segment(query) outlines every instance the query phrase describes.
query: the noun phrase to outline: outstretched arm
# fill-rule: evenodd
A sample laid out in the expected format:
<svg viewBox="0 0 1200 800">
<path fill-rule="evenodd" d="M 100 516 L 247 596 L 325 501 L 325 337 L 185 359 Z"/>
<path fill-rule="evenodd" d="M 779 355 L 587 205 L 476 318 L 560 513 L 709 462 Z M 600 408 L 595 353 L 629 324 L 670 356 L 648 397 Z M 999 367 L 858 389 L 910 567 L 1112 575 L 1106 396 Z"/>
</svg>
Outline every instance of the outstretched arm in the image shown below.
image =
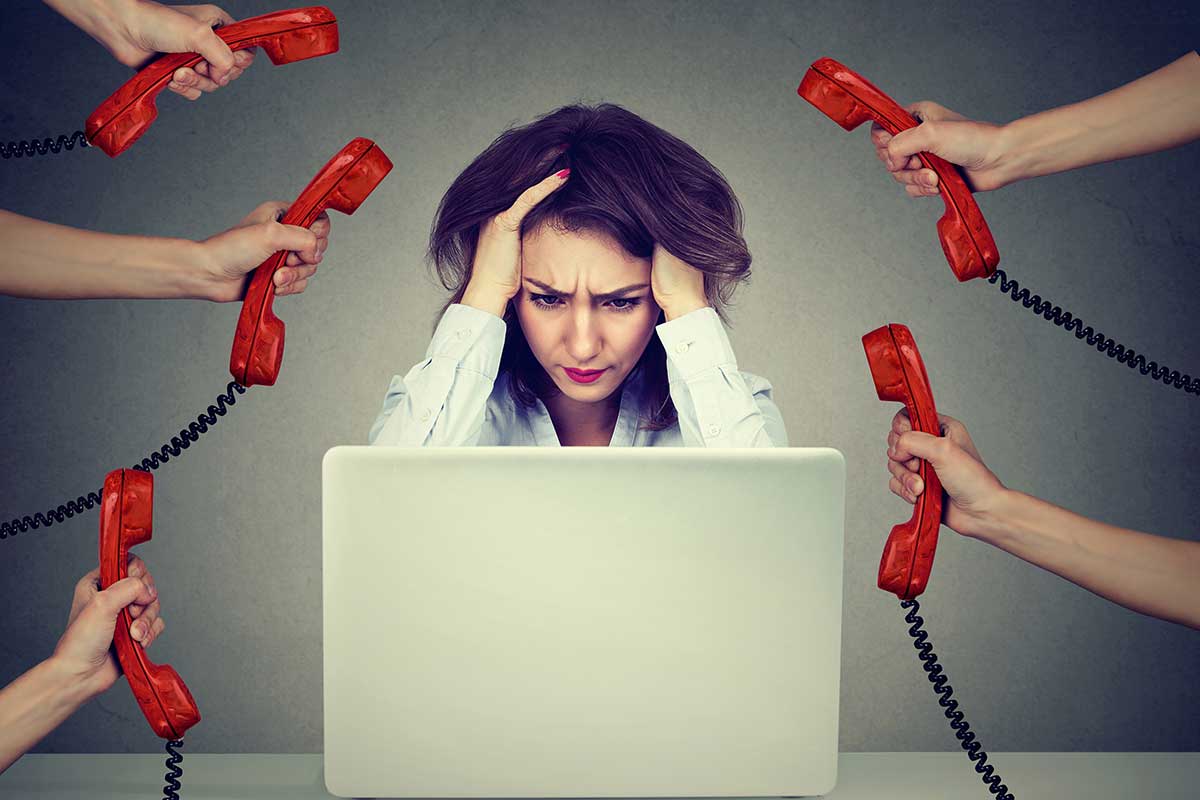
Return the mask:
<svg viewBox="0 0 1200 800">
<path fill-rule="evenodd" d="M 48 299 L 121 298 L 189 298 L 228 302 L 242 298 L 248 273 L 277 250 L 290 250 L 286 265 L 274 275 L 278 296 L 303 292 L 327 245 L 330 224 L 325 213 L 308 229 L 278 223 L 287 205 L 279 202 L 264 203 L 233 228 L 201 242 L 172 238 L 118 235 L 82 230 L 45 222 L 0 210 L 0 294 Z"/>
<path fill-rule="evenodd" d="M 989 191 L 1021 180 L 1171 148 L 1200 138 L 1200 55 L 1193 51 L 1156 71 L 1096 97 L 1028 116 L 1002 126 L 971 120 L 934 102 L 920 101 L 907 107 L 922 123 L 893 137 L 876 124 L 871 130 L 878 156 L 911 196 L 930 196 L 938 193 L 936 172 L 924 168 L 914 154 L 928 151 L 962 167 L 973 191 Z"/>
<path fill-rule="evenodd" d="M 1150 534 L 1098 522 L 1027 494 L 1004 487 L 982 461 L 965 427 L 958 420 L 939 414 L 943 437 L 913 431 L 905 411 L 897 413 L 887 440 L 891 490 L 911 504 L 925 488 L 916 471 L 922 458 L 931 463 L 951 501 L 944 504 L 943 524 L 961 534 L 987 542 L 1131 610 L 1200 629 L 1200 543 Z"/>
</svg>

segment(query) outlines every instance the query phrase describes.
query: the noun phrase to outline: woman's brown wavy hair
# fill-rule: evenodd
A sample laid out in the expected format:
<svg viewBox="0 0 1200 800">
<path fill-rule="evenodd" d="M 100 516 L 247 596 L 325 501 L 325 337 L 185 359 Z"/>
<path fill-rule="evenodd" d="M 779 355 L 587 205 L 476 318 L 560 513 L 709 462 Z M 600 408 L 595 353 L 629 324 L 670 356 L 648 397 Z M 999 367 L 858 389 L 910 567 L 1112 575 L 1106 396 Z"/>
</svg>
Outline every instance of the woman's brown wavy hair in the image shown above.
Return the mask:
<svg viewBox="0 0 1200 800">
<path fill-rule="evenodd" d="M 742 235 L 742 207 L 722 174 L 695 150 L 680 139 L 618 105 L 604 104 L 596 106 L 570 105 L 558 109 L 525 126 L 506 130 L 457 177 L 441 199 L 431 231 L 428 257 L 442 283 L 453 294 L 441 311 L 462 299 L 467 286 L 481 225 L 513 204 L 520 193 L 553 172 L 569 167 L 572 173 L 566 184 L 535 207 L 522 222 L 522 235 L 547 222 L 562 230 L 605 233 L 636 258 L 651 258 L 655 241 L 681 260 L 705 273 L 705 297 L 723 321 L 735 285 L 748 278 L 751 257 Z M 509 372 L 514 396 L 524 407 L 557 388 L 530 351 L 510 302 L 504 316 L 508 328 L 499 373 Z M 637 364 L 646 376 L 646 406 L 641 412 L 643 429 L 660 430 L 675 424 L 677 416 L 669 395 L 665 352 L 657 336 L 653 336 Z"/>
</svg>

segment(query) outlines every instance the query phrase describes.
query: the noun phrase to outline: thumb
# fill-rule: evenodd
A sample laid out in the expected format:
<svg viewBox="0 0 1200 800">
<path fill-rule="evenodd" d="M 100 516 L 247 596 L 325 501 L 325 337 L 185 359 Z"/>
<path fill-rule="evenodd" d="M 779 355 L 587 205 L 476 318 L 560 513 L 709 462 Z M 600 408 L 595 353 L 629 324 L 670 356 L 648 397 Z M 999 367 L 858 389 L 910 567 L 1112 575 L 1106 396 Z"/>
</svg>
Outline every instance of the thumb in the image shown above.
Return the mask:
<svg viewBox="0 0 1200 800">
<path fill-rule="evenodd" d="M 947 439 L 919 431 L 910 430 L 900 435 L 897 440 L 895 448 L 895 460 L 906 461 L 914 456 L 928 461 L 935 469 L 945 465 L 949 454 L 949 443 Z"/>
<path fill-rule="evenodd" d="M 232 50 L 217 34 L 210 25 L 219 20 L 213 22 L 201 21 L 189 43 L 192 51 L 200 54 L 210 64 L 210 77 L 219 83 L 225 83 L 228 75 L 235 65 L 235 59 Z"/>
<path fill-rule="evenodd" d="M 283 224 L 275 222 L 268 222 L 269 235 L 273 251 L 285 250 L 305 253 L 309 258 L 316 259 L 317 237 L 310 229 L 294 225 Z"/>
<path fill-rule="evenodd" d="M 932 121 L 925 121 L 915 127 L 902 131 L 894 136 L 887 144 L 887 152 L 894 163 L 904 163 L 907 158 L 920 152 L 926 152 L 945 157 L 944 153 L 939 151 L 944 147 L 943 134 L 945 123 L 936 123 Z"/>
<path fill-rule="evenodd" d="M 95 601 L 98 607 L 107 617 L 115 619 L 121 610 L 134 603 L 148 604 L 153 601 L 153 596 L 141 577 L 128 577 L 114 583 L 96 595 Z"/>
<path fill-rule="evenodd" d="M 317 247 L 317 237 L 312 231 L 296 226 L 282 224 L 272 219 L 260 222 L 242 225 L 212 237 L 204 242 L 211 248 L 213 262 L 222 275 L 236 277 L 244 275 L 257 267 L 267 258 L 280 251 L 301 251 L 314 254 Z"/>
</svg>

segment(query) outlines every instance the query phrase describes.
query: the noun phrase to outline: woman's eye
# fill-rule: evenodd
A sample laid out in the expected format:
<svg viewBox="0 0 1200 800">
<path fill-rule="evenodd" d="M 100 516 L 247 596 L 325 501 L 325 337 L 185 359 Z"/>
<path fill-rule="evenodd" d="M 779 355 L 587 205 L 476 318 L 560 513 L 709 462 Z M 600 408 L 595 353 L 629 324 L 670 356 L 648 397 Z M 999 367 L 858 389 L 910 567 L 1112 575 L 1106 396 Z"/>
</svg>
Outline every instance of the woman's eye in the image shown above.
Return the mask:
<svg viewBox="0 0 1200 800">
<path fill-rule="evenodd" d="M 638 305 L 640 301 L 640 298 L 623 298 L 610 301 L 613 305 L 611 306 L 617 311 L 630 311 Z"/>
<path fill-rule="evenodd" d="M 530 293 L 530 301 L 536 306 L 540 306 L 546 308 L 553 307 L 559 304 L 559 297 L 552 295 L 536 294 Z"/>
</svg>

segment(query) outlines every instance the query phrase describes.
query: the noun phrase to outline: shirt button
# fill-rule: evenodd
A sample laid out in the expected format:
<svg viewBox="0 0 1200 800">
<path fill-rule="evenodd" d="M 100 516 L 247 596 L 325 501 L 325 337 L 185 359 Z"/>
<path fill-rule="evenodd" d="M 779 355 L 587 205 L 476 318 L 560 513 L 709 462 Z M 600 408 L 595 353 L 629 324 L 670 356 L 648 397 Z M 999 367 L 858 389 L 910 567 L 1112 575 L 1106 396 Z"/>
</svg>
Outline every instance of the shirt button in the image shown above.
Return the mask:
<svg viewBox="0 0 1200 800">
<path fill-rule="evenodd" d="M 714 437 L 720 434 L 721 430 L 720 426 L 716 424 L 711 424 L 708 428 L 708 433 L 710 437 Z"/>
<path fill-rule="evenodd" d="M 689 344 L 686 342 L 680 342 L 675 349 L 676 353 L 683 354 L 687 352 L 689 348 Z"/>
<path fill-rule="evenodd" d="M 428 422 L 431 416 L 431 413 L 429 409 L 425 409 L 421 416 L 421 422 Z"/>
<path fill-rule="evenodd" d="M 472 332 L 471 329 L 460 329 L 457 333 L 458 338 L 462 339 L 467 338 L 471 335 Z"/>
</svg>

